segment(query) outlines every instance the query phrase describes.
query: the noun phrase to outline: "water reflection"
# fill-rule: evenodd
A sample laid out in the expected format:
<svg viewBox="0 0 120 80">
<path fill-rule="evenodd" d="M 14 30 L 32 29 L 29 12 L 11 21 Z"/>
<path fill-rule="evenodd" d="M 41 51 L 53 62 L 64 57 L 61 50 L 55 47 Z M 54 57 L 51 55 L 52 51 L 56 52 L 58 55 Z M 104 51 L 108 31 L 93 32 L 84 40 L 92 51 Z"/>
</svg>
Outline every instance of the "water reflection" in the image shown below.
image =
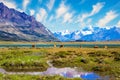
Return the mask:
<svg viewBox="0 0 120 80">
<path fill-rule="evenodd" d="M 91 72 L 83 72 L 77 71 L 77 68 L 68 68 L 70 67 L 64 68 L 60 68 L 50 67 L 52 68 L 48 68 L 47 71 L 43 72 L 42 75 L 59 75 L 69 78 L 77 78 L 75 77 L 81 78 L 87 80 L 109 80 L 109 76 L 102 77 L 95 73 Z"/>
<path fill-rule="evenodd" d="M 48 76 L 58 75 L 63 76 L 69 78 L 77 78 L 75 77 L 81 78 L 87 80 L 109 80 L 109 77 L 108 76 L 102 77 L 96 74 L 97 73 L 89 72 L 85 72 L 77 71 L 77 68 L 68 68 L 70 67 L 63 68 L 59 68 L 51 67 L 46 70 L 47 71 L 41 72 L 8 72 L 3 69 L 0 69 L 0 73 L 7 74 L 22 74 L 37 75 L 50 75 Z"/>
</svg>

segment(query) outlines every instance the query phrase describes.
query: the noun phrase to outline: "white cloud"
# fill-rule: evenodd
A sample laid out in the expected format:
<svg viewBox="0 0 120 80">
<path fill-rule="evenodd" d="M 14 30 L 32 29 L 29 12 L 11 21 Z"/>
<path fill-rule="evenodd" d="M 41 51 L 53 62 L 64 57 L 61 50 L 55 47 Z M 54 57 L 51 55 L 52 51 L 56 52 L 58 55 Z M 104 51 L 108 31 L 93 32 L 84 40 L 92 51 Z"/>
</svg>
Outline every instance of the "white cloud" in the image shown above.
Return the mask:
<svg viewBox="0 0 120 80">
<path fill-rule="evenodd" d="M 39 3 L 42 3 L 42 0 L 38 0 Z"/>
<path fill-rule="evenodd" d="M 35 11 L 36 10 L 31 9 L 30 11 L 30 15 L 34 15 Z"/>
<path fill-rule="evenodd" d="M 66 6 L 64 1 L 62 1 L 59 7 L 56 11 L 56 19 L 61 18 L 63 19 L 63 23 L 70 22 L 72 21 L 73 15 L 74 12 L 70 13 L 69 10 L 70 10 L 70 6 Z"/>
<path fill-rule="evenodd" d="M 47 17 L 47 13 L 45 9 L 44 8 L 40 8 L 39 12 L 36 14 L 36 18 L 38 22 L 39 21 L 43 22 Z"/>
<path fill-rule="evenodd" d="M 98 26 L 103 27 L 107 25 L 107 23 L 108 23 L 114 19 L 118 16 L 114 11 L 110 11 L 108 12 L 107 12 L 105 16 L 101 19 L 98 21 L 97 25 L 100 25 Z"/>
<path fill-rule="evenodd" d="M 85 1 L 86 0 L 80 0 L 80 4 L 83 4 Z"/>
<path fill-rule="evenodd" d="M 71 14 L 73 13 L 66 13 L 63 18 L 63 20 L 64 18 L 63 23 L 70 22 L 73 20 L 71 19 L 73 15 Z"/>
<path fill-rule="evenodd" d="M 81 24 L 84 20 L 86 18 L 90 15 L 87 14 L 82 14 L 81 18 L 79 18 L 79 22 L 80 20 Z"/>
<path fill-rule="evenodd" d="M 27 6 L 30 2 L 30 0 L 23 0 L 23 11 L 25 11 Z"/>
<path fill-rule="evenodd" d="M 95 5 L 93 5 L 93 9 L 89 16 L 91 16 L 97 13 L 103 8 L 104 4 L 105 3 L 98 3 Z"/>
<path fill-rule="evenodd" d="M 56 0 L 49 0 L 49 1 L 47 5 L 48 8 L 51 12 L 52 7 L 53 8 L 55 1 Z"/>
<path fill-rule="evenodd" d="M 118 27 L 120 27 L 120 21 L 118 21 L 117 26 Z"/>
<path fill-rule="evenodd" d="M 62 16 L 68 11 L 68 7 L 64 5 L 64 3 L 63 1 L 60 5 L 60 6 L 56 11 L 56 16 L 57 14 L 56 18 L 60 18 Z"/>
<path fill-rule="evenodd" d="M 52 17 L 51 15 L 48 21 L 49 21 L 49 22 L 53 20 L 54 18 L 53 14 Z"/>
<path fill-rule="evenodd" d="M 91 12 L 90 13 L 82 14 L 81 19 L 80 17 L 80 22 L 82 22 L 87 18 L 96 14 L 103 8 L 104 4 L 105 3 L 97 3 L 97 4 L 92 6 L 93 8 Z"/>
<path fill-rule="evenodd" d="M 90 17 L 100 12 L 100 11 L 104 6 L 105 3 L 102 3 L 98 2 L 98 3 L 92 6 L 92 8 L 91 12 L 87 13 L 84 13 L 80 15 L 77 17 L 77 21 L 75 21 L 75 23 L 79 23 L 80 25 L 80 27 L 84 27 L 90 25 L 92 21 L 92 18 L 89 19 L 89 17 Z"/>
<path fill-rule="evenodd" d="M 91 23 L 92 21 L 92 19 L 90 17 L 87 21 L 87 23 Z"/>
<path fill-rule="evenodd" d="M 37 21 L 40 21 L 41 17 L 39 13 L 37 13 L 36 16 Z"/>
<path fill-rule="evenodd" d="M 0 0 L 0 2 L 3 2 L 7 7 L 17 9 L 17 6 L 15 2 L 8 0 Z"/>
</svg>

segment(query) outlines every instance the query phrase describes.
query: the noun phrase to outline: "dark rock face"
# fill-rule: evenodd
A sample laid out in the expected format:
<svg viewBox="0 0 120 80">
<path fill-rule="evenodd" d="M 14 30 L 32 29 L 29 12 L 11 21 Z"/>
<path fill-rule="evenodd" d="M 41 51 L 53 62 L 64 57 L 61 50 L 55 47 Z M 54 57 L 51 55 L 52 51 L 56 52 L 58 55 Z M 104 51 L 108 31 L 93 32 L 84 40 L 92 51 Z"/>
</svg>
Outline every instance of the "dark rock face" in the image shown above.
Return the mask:
<svg viewBox="0 0 120 80">
<path fill-rule="evenodd" d="M 51 32 L 52 31 L 48 30 L 45 26 L 44 28 L 44 25 L 37 21 L 35 19 L 33 16 L 30 16 L 26 14 L 23 11 L 22 13 L 16 10 L 12 9 L 10 9 L 2 3 L 0 3 L 0 34 L 1 32 L 0 36 L 0 40 L 18 41 L 58 41 Z"/>
</svg>

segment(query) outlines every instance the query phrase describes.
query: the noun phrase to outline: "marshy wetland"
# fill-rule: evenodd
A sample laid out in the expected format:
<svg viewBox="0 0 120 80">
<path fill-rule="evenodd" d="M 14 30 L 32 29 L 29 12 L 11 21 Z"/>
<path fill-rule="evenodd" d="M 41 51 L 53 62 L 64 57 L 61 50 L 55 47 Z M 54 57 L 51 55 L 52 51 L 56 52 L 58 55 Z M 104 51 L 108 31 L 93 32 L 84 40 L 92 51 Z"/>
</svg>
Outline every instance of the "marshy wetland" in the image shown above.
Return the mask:
<svg viewBox="0 0 120 80">
<path fill-rule="evenodd" d="M 9 47 L 5 48 L 7 47 L 3 48 L 0 48 L 0 80 L 22 80 L 20 79 L 27 80 L 70 80 L 83 80 L 81 79 L 90 80 L 120 80 L 120 49 L 119 47 L 113 48 L 115 47 L 101 48 L 94 48 L 68 47 L 64 47 L 60 48 L 58 47 L 40 48 L 27 48 Z"/>
</svg>

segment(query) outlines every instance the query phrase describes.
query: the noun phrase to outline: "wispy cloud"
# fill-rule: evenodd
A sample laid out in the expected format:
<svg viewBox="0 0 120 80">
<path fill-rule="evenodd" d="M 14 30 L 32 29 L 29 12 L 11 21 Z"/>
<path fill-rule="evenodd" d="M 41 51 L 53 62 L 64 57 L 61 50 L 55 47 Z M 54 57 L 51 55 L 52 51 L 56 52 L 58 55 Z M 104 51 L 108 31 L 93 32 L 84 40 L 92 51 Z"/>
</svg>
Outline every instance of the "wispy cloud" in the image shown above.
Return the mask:
<svg viewBox="0 0 120 80">
<path fill-rule="evenodd" d="M 17 8 L 17 4 L 14 2 L 10 0 L 0 0 L 0 2 L 2 2 L 7 6 L 10 8 L 18 9 Z"/>
<path fill-rule="evenodd" d="M 107 24 L 108 23 L 114 19 L 119 15 L 117 14 L 113 11 L 108 11 L 110 12 L 107 12 L 105 16 L 101 19 L 98 21 L 97 25 L 99 25 L 101 27 L 105 27 Z"/>
<path fill-rule="evenodd" d="M 26 8 L 30 2 L 30 0 L 23 0 L 23 11 L 27 10 L 26 9 Z"/>
<path fill-rule="evenodd" d="M 47 13 L 45 9 L 44 8 L 40 8 L 39 12 L 36 14 L 36 17 L 37 21 L 44 22 L 44 21 L 47 17 Z"/>
<path fill-rule="evenodd" d="M 38 0 L 39 3 L 42 3 L 42 0 Z"/>
<path fill-rule="evenodd" d="M 83 4 L 85 1 L 86 0 L 80 0 L 80 4 Z"/>
<path fill-rule="evenodd" d="M 103 7 L 105 3 L 98 3 L 95 5 L 93 5 L 93 9 L 89 16 L 93 16 L 93 15 L 98 13 Z"/>
<path fill-rule="evenodd" d="M 118 21 L 117 26 L 118 27 L 120 27 L 120 21 Z"/>
<path fill-rule="evenodd" d="M 78 24 L 79 22 L 80 26 L 80 27 L 84 27 L 89 25 L 93 25 L 90 23 L 92 22 L 92 18 L 89 19 L 89 17 L 93 16 L 98 13 L 99 13 L 102 8 L 103 8 L 105 3 L 102 2 L 101 4 L 100 2 L 96 3 L 96 4 L 92 6 L 92 8 L 91 12 L 87 13 L 84 13 L 78 16 L 76 21 L 74 22 Z"/>
<path fill-rule="evenodd" d="M 54 5 L 55 1 L 56 0 L 49 0 L 48 4 L 47 5 L 48 9 L 51 11 Z"/>
<path fill-rule="evenodd" d="M 71 13 L 66 13 L 63 18 L 63 20 L 64 18 L 63 23 L 70 22 L 72 21 L 73 14 Z"/>
<path fill-rule="evenodd" d="M 103 8 L 104 4 L 105 3 L 100 3 L 98 2 L 97 4 L 92 6 L 93 9 L 92 10 L 90 13 L 86 13 L 82 14 L 81 19 L 80 17 L 80 22 L 82 22 L 87 18 L 96 14 Z"/>
<path fill-rule="evenodd" d="M 66 6 L 64 1 L 62 1 L 59 7 L 56 11 L 56 19 L 60 18 L 64 19 L 62 21 L 62 23 L 70 22 L 74 19 L 72 19 L 73 17 L 73 13 L 75 12 L 71 12 L 70 14 L 70 6 Z"/>
<path fill-rule="evenodd" d="M 89 25 L 92 21 L 92 19 L 90 17 L 87 21 L 88 24 L 89 22 Z"/>
<path fill-rule="evenodd" d="M 31 9 L 30 11 L 30 15 L 34 15 L 35 11 L 36 10 Z"/>
<path fill-rule="evenodd" d="M 51 22 L 54 18 L 53 14 L 52 17 L 51 15 L 48 21 Z"/>
<path fill-rule="evenodd" d="M 60 18 L 62 16 L 68 11 L 68 7 L 66 6 L 65 6 L 64 2 L 62 2 L 59 7 L 56 11 L 56 18 Z"/>
</svg>

